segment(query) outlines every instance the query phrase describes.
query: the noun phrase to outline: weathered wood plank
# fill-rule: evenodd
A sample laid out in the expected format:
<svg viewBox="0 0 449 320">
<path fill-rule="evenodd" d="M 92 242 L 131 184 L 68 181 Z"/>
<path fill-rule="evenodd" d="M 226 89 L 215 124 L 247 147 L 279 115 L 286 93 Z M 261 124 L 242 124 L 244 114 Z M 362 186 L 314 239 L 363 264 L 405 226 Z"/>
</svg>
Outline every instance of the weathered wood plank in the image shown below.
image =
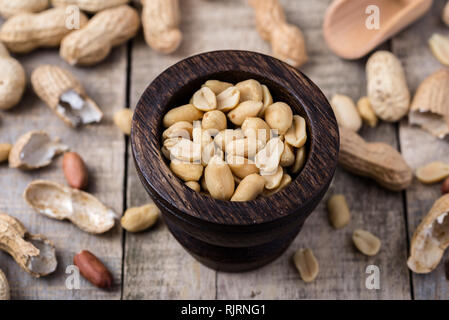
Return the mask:
<svg viewBox="0 0 449 320">
<path fill-rule="evenodd" d="M 242 274 L 217 273 L 216 297 L 220 299 L 237 298 L 339 298 L 410 298 L 408 275 L 405 265 L 406 247 L 402 201 L 401 194 L 388 193 L 369 181 L 355 177 L 339 170 L 330 192 L 345 193 L 352 208 L 353 220 L 345 230 L 335 231 L 329 227 L 323 202 L 306 223 L 302 232 L 286 254 L 272 264 L 256 271 Z M 131 106 L 135 105 L 138 97 L 152 78 L 166 67 L 187 55 L 210 50 L 223 49 L 244 49 L 270 53 L 269 45 L 262 41 L 254 28 L 252 11 L 245 2 L 236 0 L 223 2 L 199 0 L 182 0 L 184 41 L 179 52 L 170 56 L 160 56 L 144 46 L 141 39 L 135 42 L 133 54 Z M 154 231 L 139 235 L 127 235 L 124 298 L 188 298 L 213 297 L 214 285 L 213 272 L 199 265 L 202 285 L 197 284 L 191 264 L 196 264 L 182 249 L 168 233 L 165 226 L 159 225 Z M 329 97 L 336 92 L 345 93 L 356 99 L 364 93 L 364 62 L 345 62 L 335 57 L 326 47 L 321 35 L 321 20 L 329 1 L 301 3 L 294 1 L 284 1 L 290 21 L 299 25 L 305 32 L 312 61 L 302 70 L 320 85 Z M 306 286 L 300 279 L 291 262 L 292 252 L 302 246 L 312 247 L 321 263 L 321 272 L 316 282 Z M 380 236 L 385 245 L 377 257 L 365 258 L 353 248 L 350 238 L 352 230 L 357 227 L 363 227 Z M 129 159 L 128 205 L 140 205 L 148 199 L 134 173 L 133 163 Z M 396 145 L 395 127 L 386 124 L 375 130 L 364 130 L 363 135 L 370 140 L 381 140 Z M 365 288 L 365 267 L 370 264 L 378 265 L 381 270 L 381 290 L 371 291 Z"/>
<path fill-rule="evenodd" d="M 389 193 L 370 181 L 353 176 L 339 169 L 328 194 L 342 193 L 346 196 L 352 212 L 351 224 L 341 230 L 334 230 L 329 226 L 324 200 L 318 207 L 305 224 L 300 234 L 284 255 L 271 264 L 259 270 L 243 274 L 228 274 L 218 273 L 217 284 L 217 298 L 222 299 L 240 298 L 273 299 L 382 299 L 386 298 L 405 299 L 410 298 L 409 277 L 405 263 L 406 257 L 406 237 L 401 193 Z M 310 78 L 318 84 L 329 98 L 336 93 L 344 93 L 356 100 L 365 93 L 365 82 L 364 61 L 351 62 L 340 60 L 328 50 L 322 37 L 321 25 L 325 10 L 330 1 L 283 1 L 290 21 L 301 27 L 305 34 L 310 60 L 302 69 Z M 311 284 L 305 284 L 300 278 L 291 260 L 293 253 L 302 246 L 312 248 L 320 264 L 320 272 L 315 282 Z M 383 246 L 379 254 L 371 258 L 366 257 L 355 250 L 351 240 L 352 231 L 356 228 L 365 228 L 381 238 Z M 364 129 L 361 134 L 370 141 L 384 141 L 396 146 L 397 142 L 394 126 L 386 123 L 375 129 Z M 380 267 L 380 290 L 369 290 L 365 288 L 366 267 L 372 264 Z M 254 28 L 250 23 L 244 33 L 248 38 L 255 36 Z M 244 21 L 252 21 L 251 11 L 247 11 Z M 260 43 L 253 48 L 260 51 Z"/>
<path fill-rule="evenodd" d="M 392 48 L 401 60 L 405 69 L 410 90 L 414 93 L 419 83 L 436 70 L 443 67 L 432 55 L 427 42 L 433 33 L 448 34 L 448 29 L 442 22 L 440 17 L 445 1 L 435 1 L 430 12 L 420 21 L 403 32 L 392 41 Z M 449 145 L 447 139 L 440 140 L 416 127 L 410 127 L 405 119 L 400 126 L 400 141 L 402 151 L 406 160 L 413 169 L 436 160 L 446 161 L 449 156 Z M 408 228 L 410 240 L 414 231 L 435 200 L 441 196 L 440 185 L 428 186 L 422 184 L 415 179 L 411 187 L 407 192 L 406 201 L 408 220 Z M 436 270 L 426 275 L 413 274 L 414 298 L 419 299 L 449 299 L 449 289 L 444 273 L 444 263 L 440 263 Z"/>
<path fill-rule="evenodd" d="M 43 233 L 55 243 L 57 249 L 58 267 L 54 274 L 40 279 L 34 279 L 19 268 L 12 258 L 0 251 L 0 268 L 4 270 L 10 282 L 13 299 L 120 299 L 122 260 L 121 230 L 118 226 L 104 235 L 96 236 L 87 234 L 69 223 L 52 220 L 36 213 L 26 204 L 21 195 L 27 184 L 35 179 L 47 179 L 65 184 L 61 167 L 62 158 L 58 157 L 49 167 L 31 172 L 25 172 L 9 168 L 5 165 L 0 165 L 0 210 L 20 219 L 31 233 Z M 81 154 L 88 166 L 90 177 L 89 191 L 118 213 L 122 212 L 122 207 L 125 141 L 122 134 L 113 126 L 112 117 L 114 111 L 124 106 L 126 89 L 126 68 L 127 62 L 125 47 L 115 49 L 107 60 L 95 67 L 89 68 L 71 68 L 59 58 L 57 50 L 39 50 L 28 55 L 19 57 L 27 72 L 28 77 L 37 66 L 44 64 L 55 64 L 72 71 L 84 85 L 88 93 L 98 104 L 104 113 L 104 119 L 100 124 L 87 126 L 77 130 L 69 128 L 40 101 L 29 84 L 24 98 L 20 105 L 8 112 L 3 112 L 0 128 L 0 140 L 13 143 L 20 135 L 30 130 L 42 129 L 54 136 L 58 136 L 75 151 Z M 114 287 L 109 291 L 98 290 L 82 278 L 80 290 L 68 290 L 64 284 L 68 275 L 65 272 L 67 266 L 72 265 L 73 255 L 84 249 L 88 249 L 98 256 L 111 271 L 114 276 Z"/>
</svg>

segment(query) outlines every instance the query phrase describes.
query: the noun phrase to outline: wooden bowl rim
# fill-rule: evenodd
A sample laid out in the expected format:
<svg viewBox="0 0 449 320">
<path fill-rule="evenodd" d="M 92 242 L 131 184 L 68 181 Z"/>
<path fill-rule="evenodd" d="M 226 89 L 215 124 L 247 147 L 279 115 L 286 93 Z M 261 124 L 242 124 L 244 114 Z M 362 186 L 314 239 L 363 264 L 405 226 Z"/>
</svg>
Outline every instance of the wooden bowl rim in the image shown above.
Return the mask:
<svg viewBox="0 0 449 320">
<path fill-rule="evenodd" d="M 186 58 L 166 69 L 146 88 L 136 107 L 132 122 L 131 143 L 136 169 L 145 188 L 157 204 L 168 209 L 179 217 L 186 220 L 192 219 L 219 225 L 250 226 L 271 222 L 298 213 L 327 189 L 336 169 L 339 146 L 339 136 L 337 123 L 332 110 L 325 96 L 313 82 L 298 70 L 275 58 L 255 52 L 238 50 L 223 50 L 203 53 Z M 162 129 L 162 118 L 168 110 L 177 106 L 167 106 L 172 95 L 190 82 L 200 78 L 213 79 L 214 75 L 232 71 L 248 73 L 257 78 L 264 78 L 281 86 L 291 94 L 305 113 L 309 132 L 310 145 L 305 165 L 300 173 L 286 188 L 271 196 L 261 196 L 252 201 L 242 202 L 221 201 L 194 191 L 189 188 L 171 172 L 164 160 L 160 148 Z"/>
</svg>

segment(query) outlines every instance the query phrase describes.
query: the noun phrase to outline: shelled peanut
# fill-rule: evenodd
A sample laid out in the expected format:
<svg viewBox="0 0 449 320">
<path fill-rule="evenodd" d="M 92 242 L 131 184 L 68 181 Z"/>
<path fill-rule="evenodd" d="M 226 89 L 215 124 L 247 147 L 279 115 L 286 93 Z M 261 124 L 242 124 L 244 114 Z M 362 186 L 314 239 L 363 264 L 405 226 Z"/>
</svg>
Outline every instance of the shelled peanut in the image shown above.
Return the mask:
<svg viewBox="0 0 449 320">
<path fill-rule="evenodd" d="M 292 181 L 291 175 L 296 174 L 301 170 L 305 162 L 306 152 L 307 131 L 305 119 L 298 115 L 294 115 L 289 105 L 283 102 L 274 102 L 269 89 L 253 78 L 235 84 L 214 80 L 207 81 L 193 96 L 188 104 L 169 110 L 163 118 L 163 125 L 167 128 L 162 135 L 163 143 L 161 152 L 170 162 L 170 170 L 191 189 L 209 194 L 216 199 L 236 201 L 248 201 L 256 199 L 260 195 L 271 195 L 283 189 Z"/>
</svg>

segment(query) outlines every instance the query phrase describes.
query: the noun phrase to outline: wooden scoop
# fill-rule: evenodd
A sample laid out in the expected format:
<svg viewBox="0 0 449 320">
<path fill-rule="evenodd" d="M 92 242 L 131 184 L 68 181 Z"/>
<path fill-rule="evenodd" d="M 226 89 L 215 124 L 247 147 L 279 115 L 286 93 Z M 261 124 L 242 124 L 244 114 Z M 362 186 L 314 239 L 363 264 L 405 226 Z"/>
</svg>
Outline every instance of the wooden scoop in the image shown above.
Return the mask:
<svg viewBox="0 0 449 320">
<path fill-rule="evenodd" d="M 432 0 L 379 0 L 375 1 L 369 0 L 335 0 L 328 8 L 325 15 L 323 26 L 324 37 L 328 45 L 333 52 L 339 56 L 346 59 L 357 59 L 362 57 L 383 42 L 388 39 L 425 14 L 432 5 Z M 379 8 L 379 29 L 369 29 L 366 25 L 366 21 L 373 13 L 373 11 L 366 13 L 367 7 L 374 4 Z"/>
</svg>

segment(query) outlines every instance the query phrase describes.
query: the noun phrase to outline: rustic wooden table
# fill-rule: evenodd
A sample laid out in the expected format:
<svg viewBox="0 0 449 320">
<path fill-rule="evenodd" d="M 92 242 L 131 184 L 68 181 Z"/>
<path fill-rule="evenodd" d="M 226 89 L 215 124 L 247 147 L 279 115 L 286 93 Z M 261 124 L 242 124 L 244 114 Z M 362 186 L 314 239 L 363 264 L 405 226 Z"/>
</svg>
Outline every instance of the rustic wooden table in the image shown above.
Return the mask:
<svg viewBox="0 0 449 320">
<path fill-rule="evenodd" d="M 10 282 L 13 299 L 295 299 L 449 299 L 449 284 L 445 278 L 443 263 L 429 275 L 411 274 L 406 265 L 409 243 L 413 231 L 439 194 L 439 186 L 424 186 L 416 181 L 406 192 L 394 193 L 386 191 L 370 181 L 338 170 L 328 193 L 345 193 L 351 208 L 353 220 L 345 229 L 336 231 L 329 226 L 324 200 L 307 221 L 302 231 L 286 253 L 266 267 L 248 273 L 232 274 L 213 271 L 199 264 L 182 249 L 170 234 L 162 221 L 151 231 L 138 234 L 126 233 L 118 226 L 104 235 L 94 236 L 81 231 L 68 222 L 54 221 L 36 213 L 26 204 L 21 195 L 26 185 L 34 179 L 43 178 L 64 183 L 60 156 L 53 164 L 42 170 L 27 172 L 10 169 L 5 165 L 0 166 L 0 210 L 19 218 L 31 232 L 45 234 L 56 243 L 59 264 L 55 273 L 41 279 L 34 279 L 19 268 L 9 256 L 0 251 L 0 268 L 4 270 Z M 136 174 L 128 140 L 113 126 L 112 118 L 114 111 L 127 106 L 133 108 L 146 86 L 165 68 L 189 55 L 217 49 L 243 49 L 269 53 L 270 48 L 255 31 L 252 11 L 244 0 L 181 0 L 183 39 L 182 47 L 174 54 L 166 56 L 155 53 L 143 42 L 141 34 L 127 46 L 116 48 L 107 60 L 93 68 L 71 68 L 60 59 L 56 50 L 39 50 L 19 58 L 29 75 L 39 65 L 49 63 L 70 69 L 85 85 L 89 93 L 100 105 L 106 116 L 101 124 L 88 126 L 78 130 L 68 128 L 36 97 L 29 84 L 25 97 L 19 106 L 8 112 L 3 112 L 0 127 L 0 141 L 14 142 L 24 132 L 34 129 L 43 129 L 60 138 L 83 156 L 88 165 L 91 177 L 89 190 L 117 212 L 122 212 L 126 207 L 140 205 L 150 201 Z M 329 98 L 335 93 L 344 93 L 356 99 L 365 94 L 365 59 L 357 61 L 343 61 L 331 53 L 324 43 L 321 28 L 324 12 L 330 1 L 283 0 L 289 21 L 301 27 L 305 34 L 310 60 L 301 70 L 317 83 Z M 441 66 L 432 55 L 426 41 L 433 32 L 449 33 L 439 18 L 445 1 L 436 0 L 431 11 L 422 19 L 385 44 L 383 48 L 394 52 L 404 64 L 409 86 L 413 92 L 423 79 Z M 367 140 L 387 142 L 401 150 L 413 169 L 431 160 L 442 160 L 449 155 L 448 141 L 439 141 L 428 134 L 409 126 L 405 120 L 399 124 L 382 123 L 377 129 L 364 128 L 361 133 Z M 72 264 L 73 255 L 83 249 L 89 249 L 102 259 L 114 275 L 115 286 L 109 291 L 98 290 L 83 279 L 79 290 L 66 289 L 66 267 Z M 320 273 L 315 282 L 306 285 L 300 278 L 291 261 L 292 252 L 302 247 L 311 247 L 320 263 Z M 376 257 L 365 257 L 354 249 L 351 240 L 352 230 L 358 227 L 368 229 L 381 238 L 383 247 Z M 380 269 L 380 290 L 370 290 L 365 287 L 367 265 L 377 265 Z"/>
</svg>

